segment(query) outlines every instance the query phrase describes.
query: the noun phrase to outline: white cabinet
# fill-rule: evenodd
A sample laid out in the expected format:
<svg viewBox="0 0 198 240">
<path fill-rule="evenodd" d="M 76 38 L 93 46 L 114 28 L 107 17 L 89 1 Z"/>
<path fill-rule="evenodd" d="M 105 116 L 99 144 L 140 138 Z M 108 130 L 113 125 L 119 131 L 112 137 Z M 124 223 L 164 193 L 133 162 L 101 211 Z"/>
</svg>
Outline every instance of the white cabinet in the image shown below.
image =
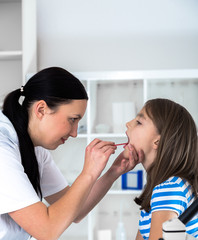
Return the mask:
<svg viewBox="0 0 198 240">
<path fill-rule="evenodd" d="M 138 71 L 104 72 L 90 72 L 74 73 L 84 84 L 88 92 L 89 98 L 87 111 L 79 126 L 79 134 L 77 139 L 69 139 L 67 143 L 63 145 L 53 152 L 55 160 L 63 173 L 71 184 L 80 172 L 83 166 L 85 146 L 96 137 L 105 140 L 111 140 L 117 143 L 126 142 L 125 127 L 125 121 L 129 116 L 131 120 L 142 107 L 145 101 L 152 98 L 161 97 L 169 98 L 183 104 L 190 111 L 198 126 L 198 113 L 197 109 L 198 95 L 198 70 L 171 70 L 167 71 Z M 115 233 L 119 217 L 120 204 L 123 204 L 123 218 L 127 234 L 127 239 L 134 239 L 137 231 L 139 215 L 139 210 L 133 201 L 134 197 L 141 193 L 137 191 L 121 190 L 121 178 L 114 183 L 111 189 L 104 198 L 82 222 L 78 224 L 73 224 L 63 235 L 60 239 L 79 240 L 98 240 L 97 236 L 100 230 L 109 229 L 112 233 L 112 240 L 115 240 Z M 124 148 L 118 147 L 117 152 L 111 157 L 107 169 L 115 158 Z M 120 120 L 120 131 L 115 125 Z M 131 115 L 126 106 L 131 106 L 132 110 Z M 118 115 L 112 109 L 116 107 Z M 141 166 L 137 166 L 136 169 L 142 168 Z M 126 110 L 121 109 L 126 107 Z M 119 115 L 126 115 L 124 117 Z"/>
<path fill-rule="evenodd" d="M 36 62 L 36 0 L 0 0 L 0 29 L 1 33 L 0 42 L 0 81 L 1 85 L 0 92 L 0 103 L 2 104 L 3 99 L 7 93 L 19 87 L 25 83 L 25 77 L 27 73 L 33 72 L 37 71 Z"/>
</svg>

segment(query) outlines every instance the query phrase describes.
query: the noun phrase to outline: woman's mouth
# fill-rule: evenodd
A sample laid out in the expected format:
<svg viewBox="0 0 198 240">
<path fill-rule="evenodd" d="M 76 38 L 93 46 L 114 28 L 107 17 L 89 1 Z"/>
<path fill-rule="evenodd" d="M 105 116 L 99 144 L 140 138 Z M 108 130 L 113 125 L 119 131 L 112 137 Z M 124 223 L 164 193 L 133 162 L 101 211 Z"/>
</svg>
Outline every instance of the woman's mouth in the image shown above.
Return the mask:
<svg viewBox="0 0 198 240">
<path fill-rule="evenodd" d="M 67 139 L 65 138 L 61 138 L 62 143 L 64 144 Z"/>
</svg>

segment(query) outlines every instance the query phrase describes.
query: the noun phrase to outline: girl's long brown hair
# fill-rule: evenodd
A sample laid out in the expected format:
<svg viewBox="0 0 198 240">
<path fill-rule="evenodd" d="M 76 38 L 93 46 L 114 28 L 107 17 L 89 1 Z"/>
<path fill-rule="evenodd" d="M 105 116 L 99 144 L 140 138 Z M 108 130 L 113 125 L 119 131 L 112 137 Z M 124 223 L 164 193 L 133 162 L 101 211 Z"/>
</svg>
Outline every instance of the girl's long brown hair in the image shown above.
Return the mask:
<svg viewBox="0 0 198 240">
<path fill-rule="evenodd" d="M 143 209 L 149 213 L 150 208 L 150 202 L 153 189 L 155 186 L 163 182 L 172 176 L 177 176 L 187 180 L 191 185 L 196 198 L 197 197 L 198 187 L 198 142 L 196 125 L 193 119 L 187 110 L 179 104 L 167 99 L 154 99 L 146 102 L 144 107 L 147 114 L 157 128 L 160 135 L 161 135 L 158 147 L 156 158 L 150 167 L 147 172 L 147 183 L 141 195 L 135 198 L 135 202 Z"/>
</svg>

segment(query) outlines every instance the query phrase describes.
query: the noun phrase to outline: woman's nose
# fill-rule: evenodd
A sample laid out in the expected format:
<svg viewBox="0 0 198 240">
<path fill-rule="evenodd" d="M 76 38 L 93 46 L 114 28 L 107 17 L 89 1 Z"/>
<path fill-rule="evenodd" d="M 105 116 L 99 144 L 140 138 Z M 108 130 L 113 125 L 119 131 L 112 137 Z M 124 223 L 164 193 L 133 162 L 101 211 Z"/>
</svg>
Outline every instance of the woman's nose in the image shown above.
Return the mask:
<svg viewBox="0 0 198 240">
<path fill-rule="evenodd" d="M 77 132 L 78 126 L 73 126 L 70 133 L 70 136 L 75 138 L 76 136 L 77 138 Z"/>
</svg>

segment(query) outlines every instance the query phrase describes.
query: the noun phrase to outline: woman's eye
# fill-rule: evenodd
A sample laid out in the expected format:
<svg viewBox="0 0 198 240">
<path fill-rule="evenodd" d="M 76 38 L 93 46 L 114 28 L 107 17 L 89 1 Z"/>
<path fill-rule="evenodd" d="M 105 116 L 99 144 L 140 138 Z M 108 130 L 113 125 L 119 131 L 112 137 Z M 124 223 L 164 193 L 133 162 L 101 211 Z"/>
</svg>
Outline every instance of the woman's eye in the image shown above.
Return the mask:
<svg viewBox="0 0 198 240">
<path fill-rule="evenodd" d="M 138 125 L 141 125 L 141 122 L 137 120 L 136 121 Z"/>
<path fill-rule="evenodd" d="M 70 120 L 73 124 L 76 120 L 76 118 L 70 118 Z"/>
</svg>

